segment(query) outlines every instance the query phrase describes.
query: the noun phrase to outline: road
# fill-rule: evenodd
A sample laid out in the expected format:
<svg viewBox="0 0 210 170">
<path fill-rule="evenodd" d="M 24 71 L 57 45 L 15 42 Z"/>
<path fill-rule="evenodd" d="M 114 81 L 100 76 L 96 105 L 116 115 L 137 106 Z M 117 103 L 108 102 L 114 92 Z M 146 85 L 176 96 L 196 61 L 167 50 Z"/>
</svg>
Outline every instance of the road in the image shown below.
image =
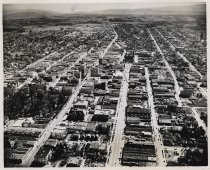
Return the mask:
<svg viewBox="0 0 210 170">
<path fill-rule="evenodd" d="M 200 83 L 196 83 L 198 84 L 198 88 L 201 94 L 206 98 L 207 98 L 207 89 L 200 86 L 202 84 Z"/>
<path fill-rule="evenodd" d="M 192 65 L 190 61 L 185 57 L 184 57 L 183 53 L 182 55 L 179 51 L 175 53 L 177 53 L 177 55 L 178 55 L 186 62 L 188 63 L 191 70 L 191 71 L 195 72 L 199 75 L 202 80 L 203 76 L 197 69 L 196 69 L 194 65 Z M 172 50 L 175 50 L 176 49 L 174 45 L 168 40 L 156 29 L 157 31 L 165 41 L 169 43 Z M 203 88 L 199 86 L 198 87 L 199 91 L 203 94 L 203 96 L 207 98 L 207 91 Z"/>
<path fill-rule="evenodd" d="M 134 37 L 139 40 L 141 38 L 137 37 L 134 33 L 133 35 Z"/>
<path fill-rule="evenodd" d="M 149 72 L 147 67 L 145 67 L 145 75 L 147 87 L 148 97 L 149 106 L 151 110 L 151 122 L 153 129 L 154 135 L 153 133 L 154 139 L 154 144 L 156 149 L 157 165 L 160 166 L 166 166 L 166 161 L 163 154 L 164 152 L 164 147 L 161 136 L 159 132 L 159 128 L 157 120 L 158 116 L 157 112 L 155 111 L 155 107 L 153 101 L 153 96 L 151 84 L 150 85 L 151 81 L 149 79 Z"/>
<path fill-rule="evenodd" d="M 100 57 L 101 58 L 105 57 L 104 56 L 108 51 L 115 41 L 117 40 L 118 36 L 117 34 L 114 38 L 103 52 Z"/>
<path fill-rule="evenodd" d="M 115 121 L 116 119 L 116 125 L 115 132 L 112 144 L 111 145 L 111 151 L 112 149 L 109 159 L 108 167 L 113 167 L 120 166 L 120 162 L 119 160 L 121 151 L 124 144 L 122 137 L 124 132 L 125 122 L 125 111 L 127 104 L 127 100 L 128 84 L 127 80 L 129 79 L 129 75 L 131 64 L 126 64 L 125 66 L 123 80 L 122 78 L 122 83 L 120 93 L 118 105 L 116 112 L 117 119 L 116 117 Z"/>
<path fill-rule="evenodd" d="M 167 31 L 164 26 L 159 28 L 165 29 L 163 30 L 170 36 L 174 38 L 172 39 L 174 39 L 181 44 L 182 44 L 183 48 L 185 45 L 180 39 L 176 38 L 173 34 L 174 31 L 175 33 L 175 31 L 171 29 L 171 32 Z M 160 32 L 159 29 L 158 31 Z M 162 33 L 161 32 L 161 34 L 162 34 Z M 164 35 L 164 37 L 165 37 L 165 36 Z"/>
<path fill-rule="evenodd" d="M 27 80 L 22 83 L 16 88 L 18 92 L 18 90 L 19 90 L 24 86 L 31 83 L 32 82 L 34 78 L 33 77 L 29 77 Z M 24 71 L 26 68 L 29 68 L 35 65 L 40 62 L 44 61 L 46 58 L 56 53 L 57 52 L 55 52 L 51 54 L 39 60 L 38 60 L 35 62 L 27 66 L 25 69 L 24 69 L 20 71 Z M 60 59 L 56 61 L 55 61 L 46 68 L 45 71 L 42 72 L 44 73 L 57 63 L 61 61 L 68 55 L 72 54 L 73 52 L 70 53 L 64 56 Z"/>
<path fill-rule="evenodd" d="M 56 52 L 54 52 L 38 60 L 33 63 L 30 63 L 32 64 L 25 66 L 27 67 L 17 72 L 22 72 L 31 67 L 36 65 L 37 63 L 42 62 L 49 57 L 53 55 L 59 54 Z"/>
<path fill-rule="evenodd" d="M 72 67 L 73 69 L 76 64 L 77 64 L 90 53 L 92 53 L 90 52 L 94 49 L 92 47 L 89 51 L 79 57 L 74 64 L 67 68 L 62 74 L 62 75 L 59 76 L 55 81 L 51 82 L 47 85 L 47 89 L 49 89 L 49 87 L 55 87 L 58 82 L 59 82 L 61 77 L 66 75 L 68 71 L 72 69 Z"/>
<path fill-rule="evenodd" d="M 62 75 L 61 75 L 54 81 L 48 84 L 47 89 L 50 87 L 55 87 L 58 82 L 59 82 L 61 77 L 66 75 L 69 70 L 70 70 L 84 58 L 89 54 L 91 53 L 94 48 L 92 47 L 89 51 L 79 57 L 74 64 L 66 69 L 67 70 L 63 72 Z M 104 56 L 112 45 L 116 40 L 118 38 L 117 34 L 114 38 L 103 52 L 100 57 L 101 58 L 105 57 Z M 101 42 L 103 40 L 102 38 Z"/>
<path fill-rule="evenodd" d="M 24 157 L 21 164 L 22 167 L 30 167 L 30 166 L 33 161 L 36 154 L 39 150 L 45 143 L 48 139 L 50 137 L 51 133 L 56 126 L 60 124 L 60 123 L 63 119 L 67 112 L 68 113 L 70 111 L 74 101 L 78 95 L 83 85 L 90 76 L 90 69 L 88 73 L 81 83 L 79 83 L 72 95 L 70 97 L 66 104 L 63 107 L 56 117 L 51 121 L 45 129 L 43 133 L 41 135 L 40 133 L 40 138 L 36 141 L 33 147 Z M 106 50 L 107 53 L 108 50 L 116 39 L 117 39 L 117 36 L 115 36 L 115 37 L 108 46 Z M 105 53 L 103 54 L 104 56 L 105 54 Z"/>
<path fill-rule="evenodd" d="M 53 55 L 57 55 L 55 54 L 59 55 L 58 54 L 57 52 L 54 52 L 38 60 L 31 64 L 26 66 L 27 67 L 23 69 L 18 71 L 20 74 L 20 72 L 24 72 L 26 69 L 36 65 L 37 63 L 41 63 L 42 62 L 49 57 Z M 29 78 L 18 86 L 16 87 L 17 91 L 21 89 L 24 86 L 32 82 L 34 78 L 30 77 Z M 44 72 L 45 72 L 50 69 L 53 65 L 55 65 L 59 62 L 63 60 L 66 56 L 71 54 L 74 52 L 71 52 L 64 56 L 60 59 L 56 61 L 55 61 L 46 68 Z M 54 86 L 59 82 L 60 78 L 60 75 L 59 78 L 54 81 L 56 82 L 52 82 L 52 86 Z M 100 41 L 100 42 L 106 37 L 107 36 L 103 37 Z M 50 85 L 51 87 L 51 82 L 48 86 L 48 89 Z M 116 40 L 115 38 L 114 42 Z"/>
<path fill-rule="evenodd" d="M 65 76 L 70 69 L 71 71 L 71 68 L 75 68 L 73 67 L 77 64 L 84 58 L 89 54 L 91 53 L 94 48 L 92 47 L 89 51 L 79 57 L 73 65 L 66 69 L 67 70 L 63 72 L 65 73 L 61 73 L 63 74 L 61 75 L 54 81 L 48 84 L 47 89 L 50 87 L 55 87 L 58 82 L 60 81 L 60 77 Z M 117 34 L 114 38 L 103 52 L 100 57 L 101 58 L 105 57 L 104 56 L 112 45 L 116 40 L 118 38 Z M 101 42 L 105 37 L 100 40 Z"/>
<path fill-rule="evenodd" d="M 164 55 L 158 45 L 156 41 L 151 33 L 149 29 L 148 30 L 148 31 L 152 39 L 155 44 L 156 47 L 160 53 L 166 66 L 168 70 L 172 76 L 175 84 L 174 88 L 176 92 L 175 95 L 175 97 L 178 103 L 178 106 L 182 106 L 182 103 L 179 96 L 180 94 L 180 88 L 178 84 L 178 82 L 176 76 L 168 62 L 166 60 Z"/>
<path fill-rule="evenodd" d="M 107 17 L 107 21 L 112 28 L 115 35 L 118 36 L 118 35 L 113 26 L 110 22 L 108 18 Z"/>
<path fill-rule="evenodd" d="M 65 55 L 60 59 L 56 61 L 55 61 L 47 67 L 45 71 L 42 72 L 44 73 L 49 70 L 58 63 L 64 60 L 65 58 L 65 57 L 69 56 L 75 52 L 73 51 Z"/>
<path fill-rule="evenodd" d="M 188 63 L 191 70 L 191 71 L 195 72 L 202 78 L 203 78 L 202 74 L 196 69 L 186 57 L 184 57 L 184 55 L 179 52 L 176 53 L 184 60 L 184 61 Z"/>
<path fill-rule="evenodd" d="M 114 132 L 116 127 L 116 121 L 118 116 L 119 115 L 115 114 L 115 118 L 114 127 L 112 129 L 110 141 L 111 144 L 112 141 L 114 136 Z M 125 58 L 124 57 L 126 53 L 126 50 L 124 50 L 124 53 L 123 53 L 121 58 Z M 120 105 L 120 101 L 119 103 L 120 99 L 119 97 L 118 103 L 116 108 L 118 108 Z M 122 84 L 121 83 L 121 85 L 122 85 Z M 116 112 L 117 114 L 117 111 Z"/>
<path fill-rule="evenodd" d="M 44 131 L 41 135 L 41 136 L 38 140 L 34 145 L 30 152 L 26 155 L 25 156 L 22 162 L 21 166 L 24 167 L 29 167 L 33 161 L 36 154 L 39 150 L 45 143 L 48 139 L 50 137 L 51 133 L 56 126 L 59 125 L 65 115 L 65 114 L 69 112 L 72 106 L 74 101 L 79 93 L 81 88 L 85 82 L 85 79 L 86 79 L 89 77 L 90 77 L 90 71 L 86 76 L 85 78 L 77 87 L 76 89 L 70 97 L 68 101 L 63 107 L 56 117 L 50 122 Z"/>
<path fill-rule="evenodd" d="M 187 37 L 179 32 L 174 30 L 172 27 L 171 29 L 173 33 L 175 32 L 180 36 L 182 36 L 186 41 L 187 39 Z M 187 43 L 189 42 L 184 42 Z"/>
<path fill-rule="evenodd" d="M 202 122 L 204 121 L 200 119 L 200 116 L 197 111 L 195 107 L 191 107 L 190 109 L 191 109 L 194 116 L 194 117 L 198 123 L 199 126 L 203 127 L 204 131 L 205 130 L 207 136 L 207 128 L 204 122 Z"/>
<path fill-rule="evenodd" d="M 43 58 L 42 58 L 31 64 L 27 66 L 25 66 L 27 67 L 23 69 L 19 71 L 18 72 L 20 73 L 25 71 L 26 69 L 31 67 L 37 64 L 38 63 L 43 61 L 47 58 L 52 55 L 55 55 L 57 53 L 55 52 L 53 53 L 52 53 L 48 55 Z M 32 77 L 28 77 L 30 78 L 26 78 L 28 79 L 22 83 L 18 86 L 16 87 L 17 91 L 21 89 L 21 88 L 27 84 L 31 83 L 33 79 Z"/>
<path fill-rule="evenodd" d="M 176 53 L 186 62 L 188 62 L 188 63 L 190 67 L 191 70 L 195 72 L 202 78 L 203 78 L 202 74 L 190 63 L 192 62 L 189 62 L 189 60 L 184 57 L 184 55 L 179 52 Z M 171 47 L 174 51 L 176 49 L 174 45 L 168 40 L 166 41 L 169 42 L 171 46 Z M 156 29 L 159 34 L 166 40 L 166 39 L 159 30 Z M 177 39 L 171 32 L 171 36 L 178 41 L 179 41 L 181 40 Z"/>
</svg>

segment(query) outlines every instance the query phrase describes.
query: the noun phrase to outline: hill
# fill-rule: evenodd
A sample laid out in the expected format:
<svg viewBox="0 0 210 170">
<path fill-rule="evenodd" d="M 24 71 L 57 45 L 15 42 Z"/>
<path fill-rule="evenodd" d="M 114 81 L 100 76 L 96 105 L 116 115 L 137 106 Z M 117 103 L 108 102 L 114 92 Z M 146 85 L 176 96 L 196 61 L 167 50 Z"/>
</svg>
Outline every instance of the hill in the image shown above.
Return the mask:
<svg viewBox="0 0 210 170">
<path fill-rule="evenodd" d="M 98 14 L 104 14 L 121 15 L 205 15 L 206 13 L 206 5 L 204 4 L 197 4 L 195 5 L 191 5 L 175 6 L 163 7 L 159 8 L 135 9 L 111 9 L 98 12 Z"/>
<path fill-rule="evenodd" d="M 206 4 L 202 3 L 199 4 L 196 4 L 177 6 L 162 7 L 156 8 L 136 9 L 110 9 L 102 11 L 84 12 L 69 13 L 65 14 L 57 13 L 52 11 L 40 10 L 30 10 L 32 9 L 18 11 L 18 10 L 13 9 L 9 8 L 4 8 L 3 13 L 4 20 L 5 19 L 21 19 L 38 18 L 42 18 L 63 17 L 67 17 L 73 15 L 84 15 L 88 14 L 105 15 L 206 15 Z"/>
<path fill-rule="evenodd" d="M 16 10 L 12 11 L 8 11 L 6 9 L 3 13 L 3 18 L 6 19 L 22 19 L 39 18 L 49 18 L 57 16 L 61 15 L 58 13 L 56 13 L 52 11 L 38 10 L 30 10 L 18 11 Z"/>
</svg>

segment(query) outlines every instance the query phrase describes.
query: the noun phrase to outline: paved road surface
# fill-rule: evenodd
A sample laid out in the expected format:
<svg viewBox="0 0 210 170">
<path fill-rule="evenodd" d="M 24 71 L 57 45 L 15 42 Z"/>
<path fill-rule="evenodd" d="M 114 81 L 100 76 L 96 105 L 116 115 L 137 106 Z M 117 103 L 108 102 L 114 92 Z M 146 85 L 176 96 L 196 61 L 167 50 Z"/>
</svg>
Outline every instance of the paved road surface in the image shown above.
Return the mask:
<svg viewBox="0 0 210 170">
<path fill-rule="evenodd" d="M 203 127 L 204 131 L 205 130 L 207 136 L 207 128 L 204 122 L 202 122 L 204 121 L 200 119 L 200 116 L 197 111 L 195 107 L 191 107 L 192 112 L 194 116 L 194 117 L 198 123 L 199 126 Z"/>
<path fill-rule="evenodd" d="M 166 161 L 163 154 L 164 152 L 164 148 L 161 136 L 159 132 L 159 128 L 157 120 L 158 116 L 157 112 L 155 111 L 155 107 L 153 101 L 153 95 L 151 85 L 151 81 L 149 79 L 149 72 L 147 67 L 145 67 L 145 75 L 147 84 L 148 98 L 149 96 L 148 100 L 151 111 L 151 123 L 153 127 L 154 135 L 154 144 L 156 149 L 157 165 L 160 166 L 166 166 Z"/>
<path fill-rule="evenodd" d="M 113 140 L 111 147 L 111 151 L 112 149 L 109 159 L 108 167 L 120 166 L 120 162 L 119 160 L 121 151 L 124 144 L 122 138 L 124 130 L 125 124 L 125 109 L 127 105 L 127 100 L 128 84 L 127 80 L 129 79 L 129 73 L 131 65 L 132 64 L 126 64 L 125 66 L 121 89 L 119 98 L 120 98 L 118 106 L 116 112 L 117 115 L 115 132 Z"/>
<path fill-rule="evenodd" d="M 63 107 L 56 117 L 56 118 L 51 121 L 48 125 L 44 132 L 42 133 L 40 138 L 38 140 L 34 145 L 34 146 L 30 152 L 26 155 L 25 156 L 22 162 L 21 166 L 24 167 L 29 167 L 34 159 L 34 158 L 36 154 L 39 150 L 45 143 L 49 137 L 50 137 L 51 133 L 56 126 L 62 121 L 65 114 L 69 112 L 72 106 L 75 99 L 79 93 L 80 90 L 82 86 L 85 82 L 85 80 L 83 80 L 82 83 L 79 84 L 74 92 L 71 96 L 68 101 Z M 90 72 L 89 72 L 86 77 L 87 79 L 90 75 Z"/>
<path fill-rule="evenodd" d="M 179 87 L 177 79 L 175 74 L 169 64 L 166 60 L 164 55 L 158 45 L 154 38 L 149 29 L 148 30 L 150 35 L 154 43 L 155 43 L 156 47 L 160 53 L 163 58 L 163 60 L 168 70 L 172 76 L 175 84 L 174 88 L 176 92 L 175 95 L 175 97 L 178 102 L 178 106 L 182 106 L 182 104 L 179 96 L 180 94 L 180 87 Z"/>
<path fill-rule="evenodd" d="M 70 97 L 68 101 L 63 107 L 56 117 L 50 122 L 42 134 L 40 134 L 40 138 L 35 143 L 32 149 L 25 155 L 21 164 L 22 167 L 29 167 L 33 161 L 36 154 L 39 150 L 45 143 L 49 137 L 50 137 L 51 133 L 56 126 L 60 124 L 60 123 L 63 119 L 63 118 L 70 110 L 73 105 L 73 103 L 80 91 L 83 85 L 90 76 L 90 70 L 88 73 L 81 83 L 79 83 L 79 84 L 73 93 Z M 115 37 L 111 43 L 109 45 L 106 50 L 107 53 L 108 50 L 116 39 L 117 39 L 117 36 L 115 36 Z M 105 54 L 105 53 L 103 54 L 104 56 Z"/>
<path fill-rule="evenodd" d="M 66 75 L 68 71 L 72 69 L 72 67 L 73 69 L 76 64 L 77 64 L 90 53 L 92 53 L 90 52 L 94 49 L 92 47 L 89 51 L 79 57 L 74 64 L 67 68 L 62 74 L 62 75 L 59 76 L 55 81 L 51 82 L 47 85 L 47 89 L 49 89 L 49 87 L 55 87 L 60 80 L 61 77 Z"/>
<path fill-rule="evenodd" d="M 186 57 L 183 57 L 185 56 L 178 51 L 177 54 L 178 55 L 186 62 L 188 63 L 191 70 L 191 71 L 195 72 L 199 75 L 202 80 L 203 76 L 191 63 Z M 169 43 L 172 50 L 175 50 L 176 49 L 172 43 L 168 40 L 156 29 L 157 31 L 165 41 Z M 199 86 L 198 85 L 199 90 L 203 95 L 204 96 L 207 98 L 207 91 L 203 88 Z"/>
<path fill-rule="evenodd" d="M 43 58 L 40 59 L 31 64 L 26 66 L 27 67 L 17 72 L 22 72 L 26 70 L 26 69 L 31 67 L 37 64 L 38 63 L 43 61 L 48 57 L 52 55 L 55 55 L 57 53 L 55 52 L 53 53 L 52 53 L 48 55 Z M 17 89 L 16 87 L 17 91 L 21 89 L 21 88 L 27 84 L 31 83 L 33 79 L 34 78 L 29 77 L 29 78 L 18 86 L 17 85 Z"/>
</svg>

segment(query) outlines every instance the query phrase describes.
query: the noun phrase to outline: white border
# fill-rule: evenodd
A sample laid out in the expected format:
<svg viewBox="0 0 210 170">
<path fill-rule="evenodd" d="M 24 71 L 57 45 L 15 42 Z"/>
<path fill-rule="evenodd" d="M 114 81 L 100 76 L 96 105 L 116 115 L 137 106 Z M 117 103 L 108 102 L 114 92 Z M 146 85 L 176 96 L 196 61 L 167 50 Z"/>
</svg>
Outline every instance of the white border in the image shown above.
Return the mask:
<svg viewBox="0 0 210 170">
<path fill-rule="evenodd" d="M 0 41 L 1 39 L 0 48 L 1 51 L 0 56 L 0 69 L 1 67 L 0 76 L 0 86 L 1 90 L 0 97 L 1 104 L 0 105 L 0 112 L 1 128 L 1 136 L 2 134 L 0 141 L 0 169 L 4 169 L 3 162 L 4 151 L 3 148 L 3 130 L 4 132 L 3 123 L 3 80 L 4 82 L 3 73 L 3 40 L 2 15 L 2 4 L 36 4 L 34 3 L 41 4 L 48 4 L 48 3 L 52 4 L 57 3 L 55 4 L 76 3 L 150 3 L 163 2 L 167 3 L 174 2 L 176 3 L 181 2 L 179 3 L 188 2 L 206 2 L 207 27 L 207 55 L 208 57 L 210 55 L 209 50 L 209 34 L 208 34 L 210 30 L 209 25 L 209 21 L 208 21 L 210 13 L 208 12 L 209 6 L 208 0 L 204 1 L 205 0 L 17 0 L 0 0 L 0 25 Z M 112 168 L 108 167 L 104 168 L 70 168 L 73 169 L 83 169 L 88 170 L 95 169 L 95 170 L 99 169 L 103 170 L 108 169 L 125 169 L 123 170 L 130 169 L 134 170 L 145 169 L 149 169 L 147 170 L 154 169 L 169 169 L 176 170 L 178 169 L 183 170 L 181 169 L 188 170 L 198 170 L 196 169 L 206 170 L 206 169 L 210 170 L 209 165 L 206 167 L 130 167 L 122 167 Z M 208 78 L 208 88 L 209 86 L 210 81 L 209 70 L 209 66 L 210 62 L 207 56 L 207 63 L 208 67 L 207 66 Z M 208 155 L 209 153 L 208 161 L 210 165 L 210 152 L 209 137 L 208 139 Z M 210 113 L 208 116 L 208 127 L 210 124 Z M 17 169 L 15 168 L 5 168 L 8 169 Z M 208 107 L 209 105 L 210 101 L 208 99 Z M 20 169 L 28 169 L 26 168 L 17 168 Z M 51 169 L 49 168 L 41 168 L 44 169 Z M 208 90 L 208 97 L 210 93 Z M 29 168 L 32 169 L 38 169 L 36 168 Z M 59 169 L 57 168 L 50 168 L 53 169 Z M 209 112 L 209 107 L 208 109 L 208 114 Z"/>
</svg>

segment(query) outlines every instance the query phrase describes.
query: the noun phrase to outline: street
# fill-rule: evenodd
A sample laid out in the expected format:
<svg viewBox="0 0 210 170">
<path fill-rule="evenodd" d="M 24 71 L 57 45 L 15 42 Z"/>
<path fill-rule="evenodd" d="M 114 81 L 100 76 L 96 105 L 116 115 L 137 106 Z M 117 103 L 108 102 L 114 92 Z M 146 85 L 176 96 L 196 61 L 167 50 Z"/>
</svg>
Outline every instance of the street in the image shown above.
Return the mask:
<svg viewBox="0 0 210 170">
<path fill-rule="evenodd" d="M 36 142 L 31 150 L 25 155 L 21 164 L 22 167 L 29 167 L 33 161 L 36 154 L 39 150 L 45 143 L 49 137 L 50 137 L 51 133 L 56 126 L 59 125 L 66 113 L 70 111 L 74 101 L 78 95 L 83 85 L 90 76 L 90 69 L 88 73 L 81 83 L 79 83 L 72 95 L 70 97 L 68 101 L 63 107 L 56 117 L 51 121 L 45 129 L 40 138 Z M 115 37 L 108 46 L 105 50 L 101 57 L 103 57 L 112 45 L 117 38 L 117 36 L 115 36 Z M 78 60 L 79 60 L 84 57 L 88 55 L 82 55 Z M 89 52 L 93 49 L 91 48 Z"/>
<path fill-rule="evenodd" d="M 120 154 L 122 152 L 122 148 L 124 144 L 123 140 L 122 139 L 123 134 L 125 125 L 125 109 L 127 105 L 127 100 L 128 84 L 127 80 L 129 79 L 129 73 L 131 65 L 132 64 L 126 64 L 125 66 L 123 79 L 122 82 L 120 93 L 118 105 L 116 112 L 117 117 L 116 120 L 116 125 L 115 132 L 112 144 L 111 145 L 111 152 L 108 165 L 109 167 L 113 167 L 120 166 L 120 160 L 119 162 Z"/>
<path fill-rule="evenodd" d="M 154 38 L 149 29 L 148 30 L 152 39 L 156 46 L 156 47 L 160 53 L 167 68 L 173 78 L 175 84 L 174 88 L 176 93 L 175 92 L 175 97 L 178 103 L 178 106 L 182 106 L 182 104 L 179 96 L 180 94 L 180 88 L 178 84 L 178 82 L 176 76 L 168 62 L 166 60 L 164 55 L 158 45 Z"/>
<path fill-rule="evenodd" d="M 164 152 L 164 148 L 160 133 L 159 132 L 159 128 L 157 120 L 158 116 L 158 115 L 155 110 L 155 107 L 153 102 L 153 98 L 152 89 L 150 83 L 151 83 L 149 79 L 149 72 L 147 67 L 145 67 L 145 74 L 147 85 L 148 96 L 148 100 L 151 111 L 151 123 L 153 127 L 154 137 L 154 142 L 156 150 L 157 161 L 157 165 L 160 166 L 166 166 L 166 161 L 163 154 Z"/>
</svg>

